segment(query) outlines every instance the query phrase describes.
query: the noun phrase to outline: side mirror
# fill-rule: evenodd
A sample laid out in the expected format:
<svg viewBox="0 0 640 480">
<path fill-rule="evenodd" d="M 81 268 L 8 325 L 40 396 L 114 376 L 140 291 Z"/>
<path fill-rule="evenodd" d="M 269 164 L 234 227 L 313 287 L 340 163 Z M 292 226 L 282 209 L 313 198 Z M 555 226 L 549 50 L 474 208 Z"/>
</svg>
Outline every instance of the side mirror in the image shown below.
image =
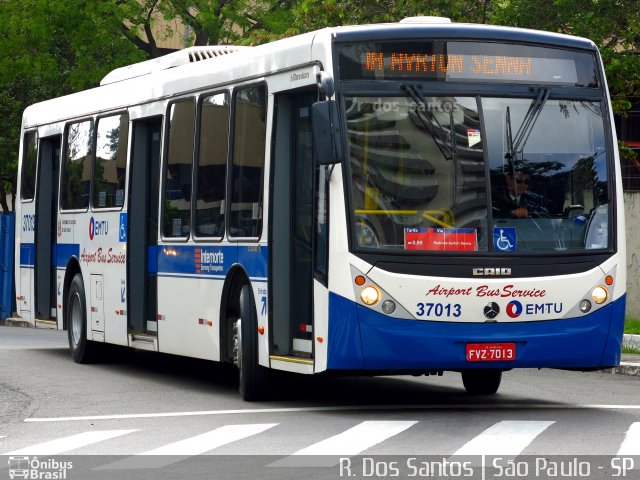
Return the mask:
<svg viewBox="0 0 640 480">
<path fill-rule="evenodd" d="M 314 146 L 316 154 L 316 160 L 319 165 L 332 165 L 342 162 L 343 158 L 339 118 L 336 101 L 329 100 L 317 102 L 312 105 L 312 131 Z"/>
</svg>

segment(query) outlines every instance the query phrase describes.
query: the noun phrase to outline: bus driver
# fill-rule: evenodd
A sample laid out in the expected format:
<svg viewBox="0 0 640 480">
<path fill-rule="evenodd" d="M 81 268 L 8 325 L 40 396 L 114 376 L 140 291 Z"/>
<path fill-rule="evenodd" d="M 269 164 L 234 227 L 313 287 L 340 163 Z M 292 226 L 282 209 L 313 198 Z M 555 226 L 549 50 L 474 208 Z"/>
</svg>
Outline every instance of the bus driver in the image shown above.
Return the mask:
<svg viewBox="0 0 640 480">
<path fill-rule="evenodd" d="M 493 216 L 499 218 L 527 218 L 531 216 L 537 217 L 549 215 L 546 209 L 535 200 L 533 195 L 528 193 L 528 187 L 531 181 L 531 175 L 524 170 L 505 173 L 505 184 L 492 194 L 492 202 Z"/>
</svg>

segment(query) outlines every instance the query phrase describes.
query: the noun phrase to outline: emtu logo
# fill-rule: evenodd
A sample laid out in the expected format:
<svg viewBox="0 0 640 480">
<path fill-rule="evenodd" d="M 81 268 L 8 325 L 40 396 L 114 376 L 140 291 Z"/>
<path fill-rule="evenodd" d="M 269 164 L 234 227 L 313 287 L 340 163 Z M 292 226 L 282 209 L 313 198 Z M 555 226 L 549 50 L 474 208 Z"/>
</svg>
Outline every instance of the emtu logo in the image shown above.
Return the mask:
<svg viewBox="0 0 640 480">
<path fill-rule="evenodd" d="M 522 304 L 518 301 L 514 300 L 514 301 L 509 302 L 506 307 L 506 311 L 507 315 L 511 318 L 516 318 L 520 316 L 523 310 L 523 308 Z"/>
<path fill-rule="evenodd" d="M 103 220 L 94 221 L 94 217 L 91 217 L 89 224 L 89 234 L 90 240 L 94 240 L 94 236 L 108 235 L 108 222 Z"/>
</svg>

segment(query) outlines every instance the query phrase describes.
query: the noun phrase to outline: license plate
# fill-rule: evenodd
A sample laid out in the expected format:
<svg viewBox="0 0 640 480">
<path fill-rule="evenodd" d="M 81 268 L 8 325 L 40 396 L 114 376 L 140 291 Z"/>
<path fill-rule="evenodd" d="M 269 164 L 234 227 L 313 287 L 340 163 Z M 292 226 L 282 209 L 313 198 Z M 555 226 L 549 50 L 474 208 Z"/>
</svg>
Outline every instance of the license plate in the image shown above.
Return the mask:
<svg viewBox="0 0 640 480">
<path fill-rule="evenodd" d="M 514 343 L 484 343 L 480 344 L 466 344 L 466 360 L 470 362 L 512 361 L 516 359 L 516 348 Z"/>
</svg>

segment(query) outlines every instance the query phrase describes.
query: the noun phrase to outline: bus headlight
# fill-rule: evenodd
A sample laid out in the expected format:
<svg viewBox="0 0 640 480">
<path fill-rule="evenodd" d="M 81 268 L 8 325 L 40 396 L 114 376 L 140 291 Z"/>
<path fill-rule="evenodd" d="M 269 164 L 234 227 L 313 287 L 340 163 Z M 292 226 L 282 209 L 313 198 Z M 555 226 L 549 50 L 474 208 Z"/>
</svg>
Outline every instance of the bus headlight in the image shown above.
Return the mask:
<svg viewBox="0 0 640 480">
<path fill-rule="evenodd" d="M 379 301 L 380 297 L 380 291 L 375 287 L 371 286 L 367 286 L 361 291 L 360 295 L 361 299 L 365 304 L 370 306 L 375 304 Z"/>
<path fill-rule="evenodd" d="M 606 288 L 602 286 L 596 286 L 592 292 L 592 298 L 595 303 L 599 305 L 603 303 L 607 300 L 608 296 L 608 292 Z"/>
<path fill-rule="evenodd" d="M 590 301 L 588 299 L 584 299 L 580 302 L 579 307 L 580 311 L 583 313 L 588 313 L 591 309 L 592 306 Z"/>
<path fill-rule="evenodd" d="M 385 300 L 382 304 L 382 311 L 386 314 L 388 315 L 394 312 L 396 308 L 396 305 L 394 301 L 390 300 Z"/>
</svg>

